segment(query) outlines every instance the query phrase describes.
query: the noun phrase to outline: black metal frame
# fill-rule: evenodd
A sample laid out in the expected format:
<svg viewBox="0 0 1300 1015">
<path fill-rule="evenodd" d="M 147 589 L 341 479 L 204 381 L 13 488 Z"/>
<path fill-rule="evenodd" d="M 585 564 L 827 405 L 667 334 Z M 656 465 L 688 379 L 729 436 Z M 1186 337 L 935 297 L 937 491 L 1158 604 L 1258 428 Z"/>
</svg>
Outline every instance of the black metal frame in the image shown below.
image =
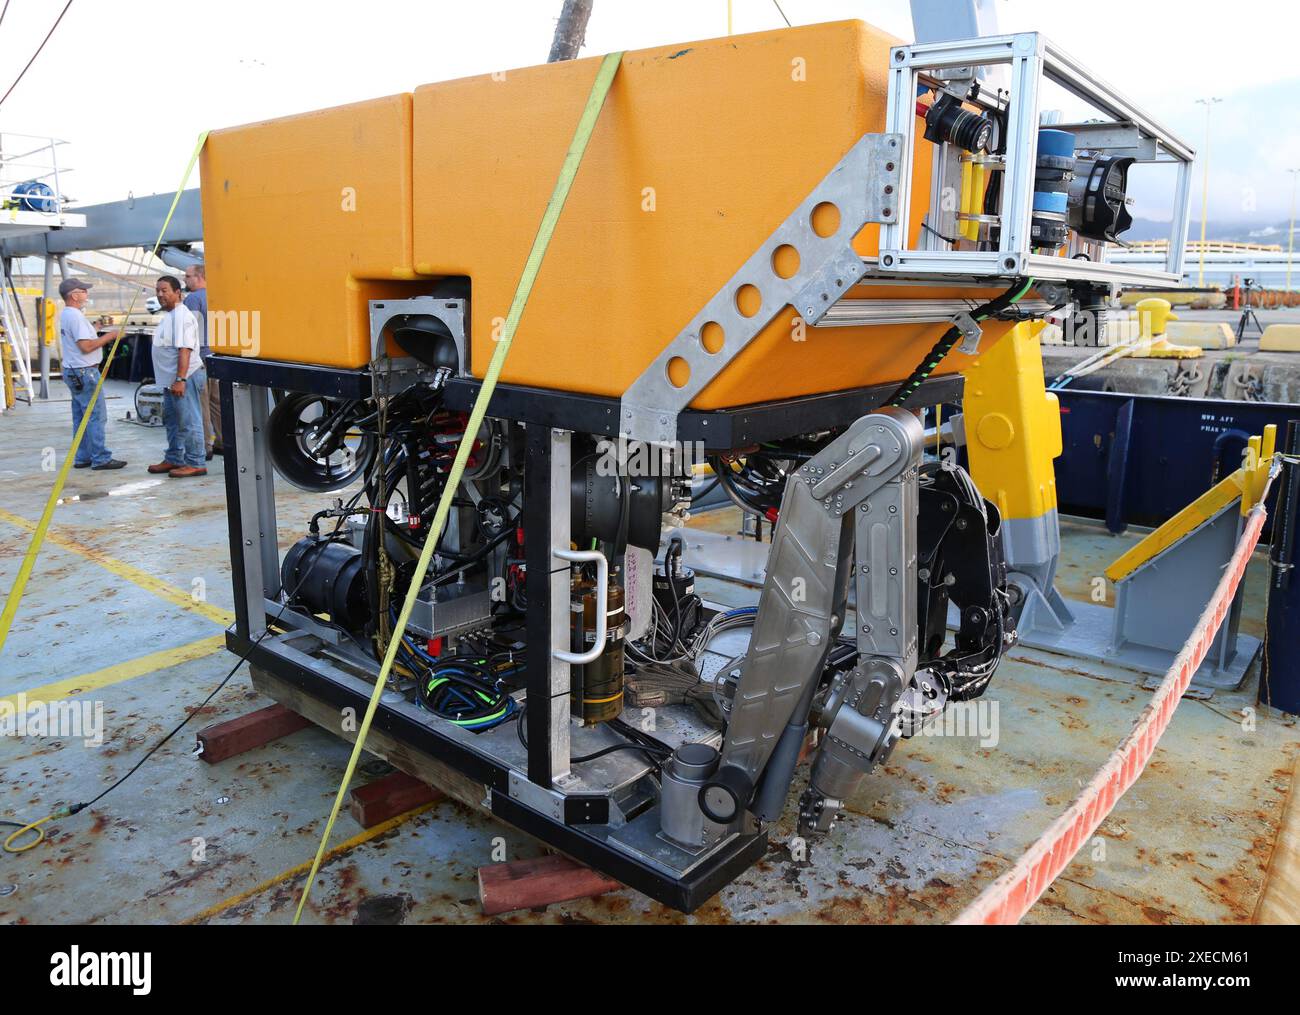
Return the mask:
<svg viewBox="0 0 1300 1015">
<path fill-rule="evenodd" d="M 767 832 L 738 836 L 685 877 L 678 879 L 599 838 L 583 827 L 594 817 L 579 810 L 569 811 L 563 824 L 509 796 L 509 768 L 380 703 L 372 725 L 420 752 L 487 787 L 492 814 L 567 855 L 668 906 L 689 914 L 759 860 L 767 852 Z M 225 635 L 228 651 L 248 657 L 248 662 L 338 709 L 352 708 L 360 715 L 368 706 L 368 697 L 356 688 L 334 680 L 328 674 L 296 663 L 264 643 L 254 645 L 232 629 Z"/>
<path fill-rule="evenodd" d="M 741 834 L 680 879 L 609 844 L 583 827 L 601 814 L 581 800 L 559 822 L 510 796 L 508 768 L 380 702 L 374 720 L 379 729 L 489 788 L 492 813 L 553 847 L 664 904 L 689 913 L 761 858 L 767 849 L 767 832 Z M 550 427 L 611 437 L 618 435 L 619 401 L 612 398 L 509 385 L 497 386 L 488 415 L 529 423 L 524 481 L 524 510 L 527 566 L 527 690 L 530 701 L 549 701 L 551 548 Z M 227 502 L 236 623 L 227 634 L 227 647 L 254 665 L 339 708 L 365 709 L 369 700 L 354 687 L 333 680 L 327 672 L 304 666 L 251 638 L 243 557 L 245 532 L 238 486 L 239 468 L 232 383 L 349 399 L 365 399 L 372 393 L 370 372 L 216 355 L 209 360 L 210 375 L 224 382 L 221 392 Z M 701 441 L 707 450 L 725 450 L 847 424 L 885 403 L 896 388 L 886 385 L 712 411 L 689 410 L 679 417 L 679 440 Z M 528 781 L 551 789 L 548 709 L 528 709 Z M 916 404 L 960 403 L 964 379 L 953 376 L 930 379 L 914 397 Z M 469 410 L 482 385 L 478 379 L 460 377 L 447 382 L 446 401 L 450 408 Z"/>
<path fill-rule="evenodd" d="M 550 645 L 551 641 L 550 580 L 556 561 L 551 552 L 551 507 L 550 484 L 551 447 L 548 427 L 527 427 L 523 501 L 526 575 L 525 592 L 529 606 L 525 621 L 525 665 L 527 701 L 548 706 L 528 708 L 525 716 L 528 738 L 528 777 L 531 782 L 549 789 L 552 785 L 550 762 L 551 746 L 550 717 Z"/>
<path fill-rule="evenodd" d="M 715 410 L 688 410 L 680 414 L 678 439 L 683 442 L 702 442 L 707 451 L 724 451 L 848 424 L 884 404 L 898 388 L 894 383 Z M 620 405 L 618 398 L 498 383 L 488 409 L 488 416 L 608 437 L 619 435 Z M 209 374 L 220 379 L 337 398 L 361 399 L 371 397 L 371 376 L 367 370 L 348 370 L 228 356 L 210 357 Z M 965 378 L 956 374 L 929 378 L 908 402 L 915 406 L 961 403 Z M 483 382 L 476 378 L 453 378 L 446 383 L 445 400 L 448 407 L 462 412 L 471 409 Z"/>
<path fill-rule="evenodd" d="M 609 843 L 585 827 L 608 822 L 608 801 L 579 798 L 567 801 L 563 821 L 542 813 L 509 795 L 509 767 L 380 702 L 373 724 L 402 742 L 488 788 L 492 814 L 549 845 L 664 904 L 690 913 L 759 860 L 768 849 L 765 830 L 738 835 L 683 877 L 677 877 Z M 227 648 L 253 665 L 335 707 L 365 710 L 369 697 L 356 687 L 332 677 L 328 666 L 312 668 L 279 651 L 274 643 L 252 637 L 244 563 L 245 524 L 239 492 L 240 465 L 232 383 L 320 394 L 338 398 L 366 398 L 370 387 L 368 373 L 230 357 L 213 357 L 212 376 L 224 381 L 221 393 L 229 535 L 236 619 L 226 636 Z M 528 428 L 525 473 L 525 527 L 538 535 L 526 541 L 528 614 L 527 621 L 528 695 L 533 701 L 549 698 L 549 608 L 549 574 L 554 563 L 550 551 L 550 427 L 535 425 Z M 550 789 L 550 735 L 546 709 L 528 710 L 529 736 L 528 779 Z M 535 424 L 562 404 L 589 401 L 586 397 L 546 391 L 537 399 L 522 388 L 505 393 L 511 409 L 522 396 L 534 407 L 524 415 Z M 572 410 L 565 414 L 565 430 L 583 426 Z M 471 397 L 465 384 L 460 384 L 461 397 Z M 267 624 L 274 629 L 276 618 L 268 615 Z"/>
<path fill-rule="evenodd" d="M 236 448 L 234 396 L 230 381 L 225 381 L 219 389 L 222 426 L 223 465 L 225 484 L 232 583 L 235 594 L 235 636 L 246 642 L 250 636 L 250 620 L 247 607 L 246 587 L 247 583 L 242 546 L 244 528 L 238 482 L 238 457 Z M 231 637 L 228 632 L 228 646 Z"/>
</svg>

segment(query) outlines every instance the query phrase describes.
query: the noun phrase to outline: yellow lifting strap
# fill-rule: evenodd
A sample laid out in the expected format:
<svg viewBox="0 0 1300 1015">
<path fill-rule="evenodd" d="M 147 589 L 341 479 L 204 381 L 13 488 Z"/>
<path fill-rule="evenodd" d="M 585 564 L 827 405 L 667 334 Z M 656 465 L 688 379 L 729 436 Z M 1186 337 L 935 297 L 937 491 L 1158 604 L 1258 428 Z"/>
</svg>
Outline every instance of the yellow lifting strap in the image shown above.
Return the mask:
<svg viewBox="0 0 1300 1015">
<path fill-rule="evenodd" d="M 465 468 L 475 435 L 480 427 L 557 224 L 624 53 L 607 54 L 602 61 L 520 279 L 501 336 L 486 371 L 448 477 L 392 635 L 318 849 L 303 888 L 293 922 L 298 923 L 316 877 L 343 800 L 353 776 L 380 699 L 386 685 L 410 617 Z"/>
</svg>

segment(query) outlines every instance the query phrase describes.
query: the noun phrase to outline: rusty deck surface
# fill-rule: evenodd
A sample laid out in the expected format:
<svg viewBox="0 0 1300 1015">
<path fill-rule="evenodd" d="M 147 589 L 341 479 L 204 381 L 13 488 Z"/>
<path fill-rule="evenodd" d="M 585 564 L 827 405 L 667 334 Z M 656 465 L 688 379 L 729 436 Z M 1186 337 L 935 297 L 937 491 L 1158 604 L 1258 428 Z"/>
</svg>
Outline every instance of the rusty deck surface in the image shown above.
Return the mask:
<svg viewBox="0 0 1300 1015">
<path fill-rule="evenodd" d="M 803 858 L 791 856 L 792 814 L 774 828 L 768 857 L 688 918 L 628 890 L 491 922 L 940 922 L 949 920 L 1053 820 L 1119 741 L 1149 696 L 1136 673 L 1019 648 L 1006 659 L 984 701 L 997 715 L 996 736 L 921 737 L 900 745 L 889 766 L 868 779 L 834 834 Z M 66 681 L 104 709 L 105 741 L 96 747 L 74 738 L 0 736 L 0 820 L 30 820 L 105 789 L 213 688 L 235 661 L 215 644 L 232 603 L 220 458 L 206 479 L 181 482 L 146 476 L 144 466 L 161 458 L 162 432 L 120 422 L 131 388 L 111 383 L 109 445 L 132 466 L 118 473 L 73 472 L 40 560 L 0 663 L 0 698 Z M 48 843 L 21 855 L 0 854 L 0 923 L 96 922 L 288 922 L 297 902 L 298 868 L 311 860 L 348 753 L 347 744 L 313 727 L 214 767 L 191 756 L 196 728 L 267 705 L 241 670 L 195 722 L 96 807 L 50 824 Z M 1254 708 L 1256 667 L 1240 692 L 1184 701 L 1147 771 L 1064 875 L 1030 913 L 1028 922 L 1218 923 L 1254 919 L 1290 792 L 1300 740 L 1295 718 Z M 367 834 L 343 816 L 304 920 L 317 923 L 480 922 L 475 877 L 479 865 L 538 854 L 528 837 L 448 800 Z M 71 435 L 66 401 L 0 416 L 0 588 L 9 589 L 39 513 L 54 476 L 41 468 L 44 448 L 63 453 Z M 1060 587 L 1068 597 L 1086 598 L 1094 578 L 1137 537 L 1113 537 L 1094 525 L 1066 523 Z M 282 544 L 296 540 L 320 499 L 279 485 Z M 1258 556 L 1247 577 L 1245 632 L 1262 636 L 1264 562 Z M 734 532 L 735 516 L 718 512 L 708 526 Z M 356 781 L 367 782 L 385 771 L 371 764 Z"/>
</svg>

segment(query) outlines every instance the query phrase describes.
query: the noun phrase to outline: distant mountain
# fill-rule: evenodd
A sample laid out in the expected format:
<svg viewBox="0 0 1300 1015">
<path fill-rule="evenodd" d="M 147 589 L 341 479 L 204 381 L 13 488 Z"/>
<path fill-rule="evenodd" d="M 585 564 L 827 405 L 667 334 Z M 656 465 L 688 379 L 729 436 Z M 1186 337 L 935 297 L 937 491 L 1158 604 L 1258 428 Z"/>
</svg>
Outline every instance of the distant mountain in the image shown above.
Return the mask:
<svg viewBox="0 0 1300 1015">
<path fill-rule="evenodd" d="M 1261 225 L 1258 221 L 1244 222 L 1233 222 L 1210 220 L 1207 226 L 1207 240 L 1231 242 L 1286 245 L 1289 222 L 1284 221 L 1274 225 Z M 1132 242 L 1167 239 L 1170 231 L 1170 223 L 1135 217 L 1133 227 L 1123 235 L 1123 239 Z M 1189 224 L 1188 239 L 1200 240 L 1200 223 L 1197 219 Z M 1300 241 L 1300 222 L 1297 231 L 1297 241 Z"/>
</svg>

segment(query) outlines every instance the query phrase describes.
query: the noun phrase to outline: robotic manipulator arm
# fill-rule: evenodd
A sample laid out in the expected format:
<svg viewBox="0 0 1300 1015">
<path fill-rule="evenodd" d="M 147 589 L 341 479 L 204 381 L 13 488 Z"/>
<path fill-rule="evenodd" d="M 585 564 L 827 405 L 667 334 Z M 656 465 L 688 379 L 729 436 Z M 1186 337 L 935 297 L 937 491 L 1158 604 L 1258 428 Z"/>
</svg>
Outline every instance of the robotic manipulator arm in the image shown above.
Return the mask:
<svg viewBox="0 0 1300 1015">
<path fill-rule="evenodd" d="M 948 461 L 922 464 L 923 427 L 911 412 L 887 408 L 863 417 L 790 476 L 784 493 L 752 639 L 737 679 L 719 765 L 697 794 L 700 811 L 717 828 L 737 825 L 747 812 L 760 822 L 780 817 L 808 731 L 814 725 L 826 731 L 800 804 L 800 832 L 806 834 L 828 832 L 843 804 L 867 773 L 888 758 L 900 738 L 911 736 L 949 704 L 982 695 L 1004 650 L 1015 642 L 996 509 L 981 498 L 966 472 Z M 828 677 L 827 661 L 847 619 L 849 580 L 855 582 L 857 663 Z M 961 619 L 954 650 L 943 656 L 950 600 L 958 605 Z"/>
</svg>

